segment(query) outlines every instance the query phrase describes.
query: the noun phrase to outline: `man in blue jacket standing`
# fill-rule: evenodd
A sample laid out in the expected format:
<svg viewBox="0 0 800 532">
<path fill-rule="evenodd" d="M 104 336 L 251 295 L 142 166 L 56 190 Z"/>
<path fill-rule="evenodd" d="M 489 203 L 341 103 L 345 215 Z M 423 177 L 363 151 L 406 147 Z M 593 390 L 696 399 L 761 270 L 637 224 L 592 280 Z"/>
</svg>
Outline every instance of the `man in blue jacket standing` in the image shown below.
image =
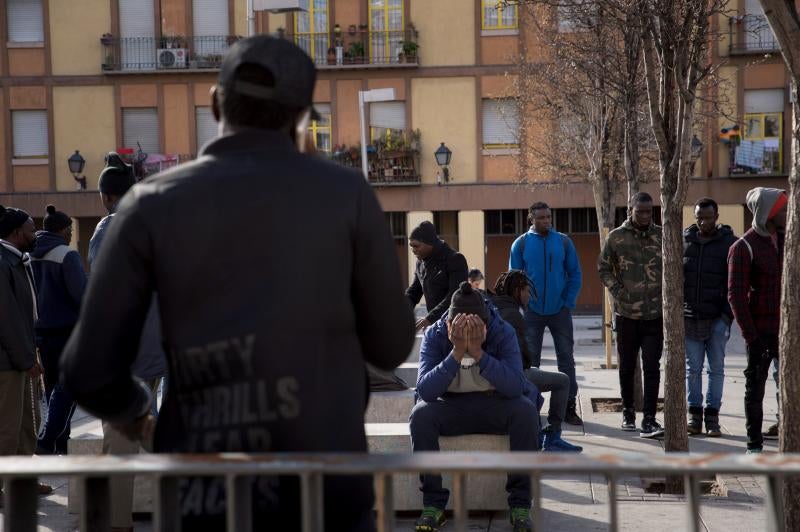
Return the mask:
<svg viewBox="0 0 800 532">
<path fill-rule="evenodd" d="M 464 281 L 452 297 L 449 312 L 426 331 L 420 350 L 420 362 L 416 392 L 419 399 L 410 416 L 410 428 L 413 451 L 439 451 L 438 437 L 480 433 L 509 435 L 511 451 L 535 451 L 538 441 L 538 406 L 540 402 L 538 390 L 526 378 L 522 371 L 522 359 L 513 327 L 501 319 L 494 309 L 485 303 L 483 296 Z M 441 475 L 425 474 L 421 476 L 424 509 L 415 526 L 415 532 L 435 532 L 445 523 L 444 511 L 450 494 L 442 485 Z M 525 475 L 509 475 L 507 486 L 511 524 L 515 532 L 530 531 L 532 527 L 529 513 L 531 498 L 529 477 Z"/>
<path fill-rule="evenodd" d="M 82 299 L 87 283 L 87 277 L 80 256 L 77 251 L 69 247 L 72 237 L 72 219 L 66 214 L 56 210 L 55 206 L 48 204 L 43 222 L 44 230 L 37 233 L 36 247 L 31 254 L 31 264 L 37 291 L 38 319 L 36 323 L 36 331 L 44 370 L 45 394 L 48 400 L 48 414 L 43 431 L 37 442 L 37 454 L 67 454 L 67 442 L 69 438 L 71 419 L 76 406 L 70 395 L 59 382 L 59 361 L 63 350 L 78 319 Z"/>
<path fill-rule="evenodd" d="M 509 269 L 523 269 L 532 282 L 539 298 L 531 298 L 525 313 L 527 328 L 527 341 L 533 358 L 532 365 L 538 368 L 540 364 L 544 329 L 548 328 L 554 340 L 558 370 L 570 378 L 570 389 L 565 422 L 574 425 L 583 424 L 576 408 L 577 384 L 573 351 L 574 345 L 572 315 L 581 286 L 582 275 L 575 247 L 569 237 L 552 229 L 552 217 L 550 207 L 545 202 L 535 202 L 529 209 L 530 230 L 516 239 L 511 247 Z"/>
</svg>

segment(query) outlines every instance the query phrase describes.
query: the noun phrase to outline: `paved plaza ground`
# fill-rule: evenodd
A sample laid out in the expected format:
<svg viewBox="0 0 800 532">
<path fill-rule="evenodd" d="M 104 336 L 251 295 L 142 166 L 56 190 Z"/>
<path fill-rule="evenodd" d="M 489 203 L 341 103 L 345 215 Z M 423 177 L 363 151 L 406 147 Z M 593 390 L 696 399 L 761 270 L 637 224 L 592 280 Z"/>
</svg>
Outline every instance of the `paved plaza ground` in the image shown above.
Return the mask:
<svg viewBox="0 0 800 532">
<path fill-rule="evenodd" d="M 650 453 L 663 453 L 662 442 L 638 438 L 638 433 L 623 432 L 618 429 L 621 414 L 593 412 L 592 398 L 618 398 L 618 378 L 616 370 L 599 369 L 605 359 L 600 341 L 600 317 L 582 316 L 575 319 L 580 411 L 585 423 L 583 427 L 565 426 L 565 439 L 583 446 L 587 455 L 620 451 Z M 545 477 L 543 489 L 543 520 L 547 530 L 588 532 L 608 529 L 608 491 L 604 480 L 586 475 L 568 477 Z M 701 512 L 702 526 L 708 531 L 760 530 L 765 528 L 763 478 L 726 476 L 719 478 L 723 495 L 704 495 Z M 720 418 L 723 429 L 723 438 L 690 437 L 690 452 L 745 452 L 745 426 L 743 409 L 745 350 L 738 328 L 734 325 L 728 349 L 724 395 Z M 619 514 L 622 530 L 655 532 L 686 529 L 686 507 L 681 496 L 652 494 L 645 491 L 650 479 L 627 478 L 618 488 Z M 63 478 L 44 479 L 56 488 L 53 494 L 40 500 L 40 531 L 72 531 L 78 528 L 78 516 L 67 513 L 67 481 Z M 499 532 L 510 530 L 505 512 L 471 515 L 470 530 Z M 99 433 L 99 422 L 79 410 L 73 421 L 73 438 L 89 432 Z M 765 428 L 776 420 L 775 384 L 770 378 L 765 401 Z M 545 335 L 543 369 L 556 369 L 553 345 L 549 335 Z M 414 515 L 398 515 L 397 530 L 412 530 Z M 136 532 L 152 530 L 152 522 L 144 516 L 134 524 Z M 766 442 L 765 451 L 775 451 L 777 442 Z"/>
</svg>

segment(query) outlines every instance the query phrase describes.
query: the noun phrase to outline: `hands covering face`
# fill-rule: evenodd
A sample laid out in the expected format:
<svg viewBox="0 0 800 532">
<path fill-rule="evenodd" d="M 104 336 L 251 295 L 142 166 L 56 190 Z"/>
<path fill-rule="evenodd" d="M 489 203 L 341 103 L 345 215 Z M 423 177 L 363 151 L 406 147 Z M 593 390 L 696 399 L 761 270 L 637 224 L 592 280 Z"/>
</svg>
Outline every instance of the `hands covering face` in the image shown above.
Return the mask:
<svg viewBox="0 0 800 532">
<path fill-rule="evenodd" d="M 454 357 L 460 362 L 464 355 L 467 354 L 478 362 L 483 354 L 482 345 L 486 338 L 486 325 L 476 314 L 457 314 L 448 327 L 448 336 L 454 347 Z"/>
</svg>

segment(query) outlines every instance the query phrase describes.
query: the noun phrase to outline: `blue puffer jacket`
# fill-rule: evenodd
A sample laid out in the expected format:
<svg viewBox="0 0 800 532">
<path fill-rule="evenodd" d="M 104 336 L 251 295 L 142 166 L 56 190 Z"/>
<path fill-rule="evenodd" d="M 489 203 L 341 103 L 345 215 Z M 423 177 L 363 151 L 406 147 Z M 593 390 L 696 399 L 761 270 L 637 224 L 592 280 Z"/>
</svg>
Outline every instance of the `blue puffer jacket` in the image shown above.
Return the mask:
<svg viewBox="0 0 800 532">
<path fill-rule="evenodd" d="M 38 317 L 36 329 L 64 328 L 74 326 L 78 319 L 81 302 L 87 283 L 87 277 L 79 253 L 68 247 L 67 242 L 60 234 L 40 230 L 37 234 L 35 249 L 31 254 L 31 262 L 37 294 Z"/>
<path fill-rule="evenodd" d="M 532 281 L 538 297 L 530 299 L 528 309 L 540 315 L 551 315 L 559 313 L 563 308 L 574 309 L 581 286 L 582 276 L 580 265 L 574 245 L 567 235 L 551 230 L 544 237 L 531 229 L 516 239 L 512 245 L 509 262 L 509 268 L 523 270 Z"/>
<path fill-rule="evenodd" d="M 522 360 L 515 332 L 512 326 L 501 319 L 493 305 L 486 301 L 490 316 L 487 329 L 487 336 L 483 346 L 484 354 L 478 363 L 481 376 L 491 383 L 499 394 L 508 398 L 515 398 L 524 395 L 540 409 L 543 401 L 538 389 L 525 377 L 522 368 Z M 458 372 L 460 365 L 452 355 L 453 344 L 448 340 L 447 313 L 433 325 L 426 330 L 421 347 L 416 395 L 425 402 L 434 402 L 445 393 Z"/>
</svg>

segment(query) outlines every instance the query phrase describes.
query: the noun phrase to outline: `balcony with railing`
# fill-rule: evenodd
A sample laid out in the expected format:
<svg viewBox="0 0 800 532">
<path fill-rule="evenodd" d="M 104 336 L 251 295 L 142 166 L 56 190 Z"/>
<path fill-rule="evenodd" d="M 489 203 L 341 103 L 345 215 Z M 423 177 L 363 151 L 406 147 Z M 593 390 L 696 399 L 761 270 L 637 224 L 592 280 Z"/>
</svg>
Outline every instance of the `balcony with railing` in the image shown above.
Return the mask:
<svg viewBox="0 0 800 532">
<path fill-rule="evenodd" d="M 368 179 L 370 183 L 376 186 L 412 186 L 421 184 L 420 165 L 419 130 L 412 132 L 403 132 L 397 136 L 378 139 L 367 146 L 367 161 Z M 361 149 L 359 145 L 348 146 L 340 145 L 334 147 L 328 155 L 335 162 L 360 171 L 362 167 L 361 160 Z"/>
<path fill-rule="evenodd" d="M 781 48 L 764 15 L 748 15 L 729 17 L 729 54 L 734 55 L 759 54 L 778 52 Z"/>
<path fill-rule="evenodd" d="M 101 37 L 102 53 L 102 67 L 105 72 L 136 72 L 215 69 L 220 67 L 224 55 L 228 48 L 242 37 L 236 36 L 188 36 L 114 38 L 109 35 Z"/>
<path fill-rule="evenodd" d="M 298 32 L 285 34 L 285 36 L 307 52 L 319 69 L 335 69 L 385 67 L 415 67 L 419 65 L 417 31 L 413 29 L 401 30 L 373 31 L 361 29 L 347 32 L 309 33 Z"/>
</svg>

